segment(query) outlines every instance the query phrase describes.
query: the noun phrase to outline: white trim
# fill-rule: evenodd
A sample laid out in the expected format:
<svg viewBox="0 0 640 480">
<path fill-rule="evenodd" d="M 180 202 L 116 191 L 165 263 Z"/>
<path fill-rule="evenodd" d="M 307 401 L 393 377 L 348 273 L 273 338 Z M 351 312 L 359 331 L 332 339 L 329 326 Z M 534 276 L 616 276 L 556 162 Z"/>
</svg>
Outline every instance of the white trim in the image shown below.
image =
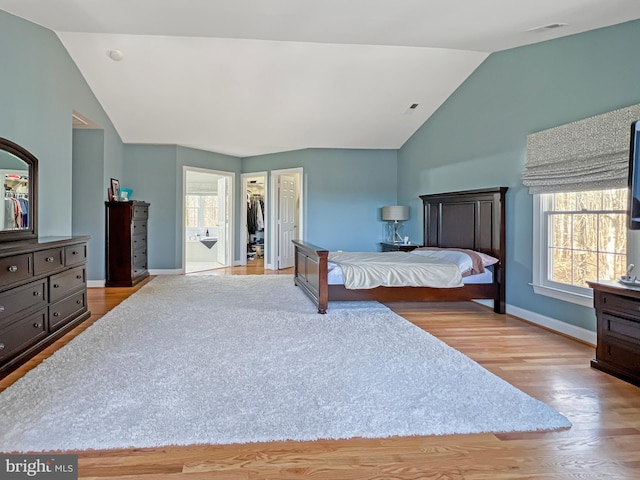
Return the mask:
<svg viewBox="0 0 640 480">
<path fill-rule="evenodd" d="M 576 293 L 541 285 L 529 284 L 533 287 L 534 293 L 577 304 L 589 307 L 593 307 L 593 294 L 589 295 L 584 295 Z"/>
<path fill-rule="evenodd" d="M 152 275 L 177 275 L 184 274 L 184 269 L 155 269 L 153 270 L 149 270 L 149 274 Z"/>
<path fill-rule="evenodd" d="M 88 280 L 87 283 L 87 288 L 101 288 L 105 287 L 106 283 L 106 280 L 102 279 L 104 280 Z"/>
<path fill-rule="evenodd" d="M 544 194 L 533 194 L 533 218 L 532 275 L 532 286 L 535 294 L 541 295 L 588 307 L 593 307 L 593 293 L 590 288 L 550 281 L 546 277 L 549 267 L 548 251 L 547 247 L 549 235 L 548 230 L 548 224 L 545 220 L 545 208 L 550 206 L 545 204 Z M 634 252 L 636 247 L 628 232 L 627 241 L 627 259 L 631 258 L 630 253 Z"/>
<path fill-rule="evenodd" d="M 552 331 L 572 338 L 595 347 L 597 343 L 597 332 L 566 323 L 560 320 L 542 315 L 534 312 L 507 304 L 506 307 L 506 313 L 519 319 L 524 320 Z M 473 300 L 476 302 L 487 306 L 493 308 L 493 300 Z"/>
<path fill-rule="evenodd" d="M 276 247 L 277 249 L 278 221 L 278 204 L 277 200 L 278 190 L 278 179 L 282 175 L 298 174 L 299 202 L 298 236 L 300 240 L 304 239 L 304 190 L 305 180 L 303 167 L 275 170 L 270 171 L 270 204 L 270 212 L 271 212 L 269 225 L 270 233 L 269 237 L 272 238 L 268 250 L 265 244 L 265 250 L 269 252 L 269 263 L 265 265 L 265 269 L 276 270 L 278 265 Z"/>
<path fill-rule="evenodd" d="M 186 265 L 185 216 L 186 208 L 186 175 L 187 171 L 204 173 L 222 176 L 228 178 L 227 200 L 229 211 L 228 238 L 227 252 L 228 258 L 224 260 L 227 266 L 233 266 L 235 259 L 235 222 L 236 206 L 235 189 L 236 173 L 234 172 L 209 169 L 184 165 L 182 169 L 182 190 L 181 194 L 182 200 L 181 225 L 180 232 L 182 248 L 182 267 L 179 273 L 185 273 Z"/>
</svg>

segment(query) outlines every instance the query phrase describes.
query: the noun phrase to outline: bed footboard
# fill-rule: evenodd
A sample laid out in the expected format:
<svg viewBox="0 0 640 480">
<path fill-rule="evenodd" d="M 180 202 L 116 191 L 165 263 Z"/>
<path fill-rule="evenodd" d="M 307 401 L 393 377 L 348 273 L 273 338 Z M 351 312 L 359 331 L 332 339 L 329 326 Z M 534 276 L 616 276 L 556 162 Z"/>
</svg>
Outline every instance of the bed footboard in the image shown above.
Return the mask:
<svg viewBox="0 0 640 480">
<path fill-rule="evenodd" d="M 303 290 L 316 305 L 318 309 L 318 313 L 325 314 L 328 307 L 328 250 L 322 248 L 309 243 L 297 240 L 293 240 L 295 251 L 295 261 L 294 280 L 295 284 Z"/>
</svg>

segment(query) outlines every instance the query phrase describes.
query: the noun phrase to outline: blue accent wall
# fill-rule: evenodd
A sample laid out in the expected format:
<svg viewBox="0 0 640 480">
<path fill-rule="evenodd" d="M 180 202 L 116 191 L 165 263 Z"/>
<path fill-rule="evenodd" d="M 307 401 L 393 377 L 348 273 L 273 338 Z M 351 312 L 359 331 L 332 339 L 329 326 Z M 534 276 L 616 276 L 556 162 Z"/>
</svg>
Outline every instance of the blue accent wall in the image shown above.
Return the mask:
<svg viewBox="0 0 640 480">
<path fill-rule="evenodd" d="M 304 231 L 305 240 L 331 250 L 374 251 L 380 249 L 378 244 L 383 238 L 383 223 L 380 218 L 380 210 L 382 206 L 395 204 L 397 200 L 397 151 L 391 150 L 306 149 L 247 158 L 243 160 L 243 173 L 286 169 L 302 167 L 304 172 L 303 186 L 305 194 Z"/>
<path fill-rule="evenodd" d="M 640 34 L 640 20 L 616 26 L 492 54 L 476 70 L 400 150 L 398 156 L 398 195 L 400 203 L 419 206 L 418 195 L 446 191 L 502 186 L 508 186 L 507 203 L 507 303 L 526 310 L 561 320 L 574 325 L 595 330 L 595 317 L 592 309 L 534 294 L 531 286 L 532 278 L 532 198 L 522 185 L 521 178 L 526 160 L 526 136 L 531 133 L 640 102 L 640 63 L 637 59 Z M 423 226 L 414 216 L 409 226 L 412 236 L 417 236 Z"/>
</svg>

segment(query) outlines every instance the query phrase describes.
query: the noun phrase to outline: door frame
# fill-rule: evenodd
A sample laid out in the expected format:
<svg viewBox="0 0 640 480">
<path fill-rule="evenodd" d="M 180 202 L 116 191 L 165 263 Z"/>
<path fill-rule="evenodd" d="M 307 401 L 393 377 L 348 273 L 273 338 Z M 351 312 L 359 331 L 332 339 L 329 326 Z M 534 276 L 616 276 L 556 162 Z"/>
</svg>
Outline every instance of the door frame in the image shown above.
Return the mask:
<svg viewBox="0 0 640 480">
<path fill-rule="evenodd" d="M 305 201 L 304 188 L 305 180 L 303 167 L 292 168 L 270 171 L 270 193 L 269 197 L 270 201 L 269 205 L 270 219 L 269 225 L 271 241 L 270 243 L 269 258 L 265 265 L 265 269 L 277 270 L 279 266 L 278 257 L 279 253 L 278 248 L 278 223 L 279 219 L 278 200 L 278 191 L 279 177 L 282 175 L 298 175 L 298 180 L 297 184 L 299 197 L 298 218 L 298 239 L 304 240 L 304 235 Z"/>
<path fill-rule="evenodd" d="M 185 216 L 186 212 L 186 177 L 188 171 L 227 177 L 228 181 L 227 196 L 227 201 L 229 213 L 227 237 L 228 242 L 226 252 L 225 264 L 228 268 L 234 265 L 235 253 L 235 210 L 236 206 L 235 189 L 235 172 L 217 170 L 188 166 L 183 166 L 182 177 L 182 202 L 181 223 L 182 227 L 180 231 L 182 250 L 182 264 L 181 273 L 186 274 L 186 220 Z"/>
<path fill-rule="evenodd" d="M 269 200 L 268 175 L 268 171 L 260 171 L 262 172 L 242 173 L 241 176 L 241 200 L 242 198 L 241 215 L 240 244 L 241 251 L 239 265 L 243 266 L 247 265 L 247 256 L 243 249 L 248 244 L 247 217 L 247 209 L 245 208 L 245 204 L 248 192 L 247 184 L 246 180 L 249 178 L 264 177 L 265 224 L 264 244 L 264 251 L 267 252 L 270 245 L 269 226 L 267 219 L 269 212 L 268 204 Z"/>
</svg>

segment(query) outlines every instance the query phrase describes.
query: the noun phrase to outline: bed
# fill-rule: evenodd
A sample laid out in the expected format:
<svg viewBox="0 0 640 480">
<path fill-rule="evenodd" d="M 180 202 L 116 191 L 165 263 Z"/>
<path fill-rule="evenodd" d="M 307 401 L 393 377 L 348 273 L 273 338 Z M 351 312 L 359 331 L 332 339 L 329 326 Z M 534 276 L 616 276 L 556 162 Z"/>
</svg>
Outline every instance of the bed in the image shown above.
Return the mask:
<svg viewBox="0 0 640 480">
<path fill-rule="evenodd" d="M 466 283 L 456 288 L 441 288 L 417 286 L 407 286 L 379 287 L 363 289 L 348 289 L 343 285 L 329 283 L 329 250 L 310 243 L 294 239 L 295 256 L 294 281 L 316 305 L 319 313 L 326 313 L 330 301 L 343 301 L 372 300 L 383 302 L 410 301 L 456 301 L 480 299 L 493 300 L 494 312 L 505 313 L 505 269 L 506 265 L 505 246 L 505 198 L 507 187 L 494 188 L 425 195 L 420 196 L 423 203 L 423 245 L 427 247 L 469 249 L 495 257 L 499 261 L 492 266 L 492 277 L 488 283 Z"/>
</svg>

